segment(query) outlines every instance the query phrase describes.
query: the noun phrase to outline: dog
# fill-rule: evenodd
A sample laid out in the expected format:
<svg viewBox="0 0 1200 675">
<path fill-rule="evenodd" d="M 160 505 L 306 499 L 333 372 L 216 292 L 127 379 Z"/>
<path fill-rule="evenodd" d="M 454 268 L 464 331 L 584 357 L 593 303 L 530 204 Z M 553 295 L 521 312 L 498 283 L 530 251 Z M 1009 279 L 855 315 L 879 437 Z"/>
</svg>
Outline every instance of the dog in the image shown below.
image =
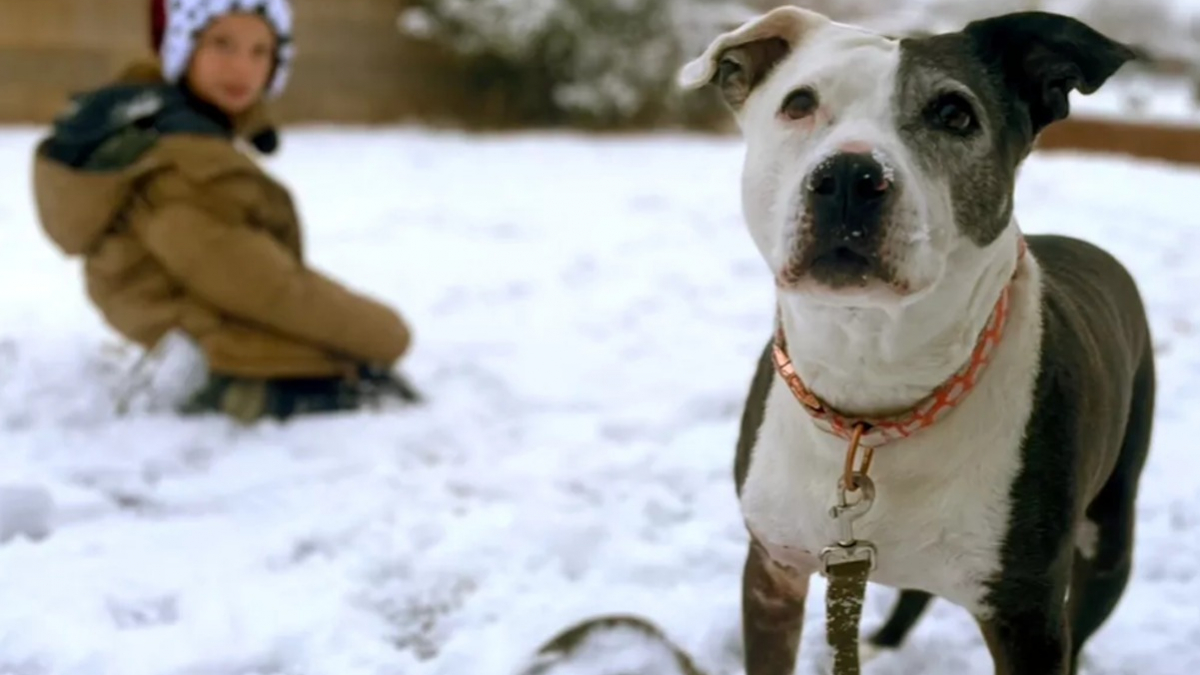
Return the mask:
<svg viewBox="0 0 1200 675">
<path fill-rule="evenodd" d="M 740 200 L 750 236 L 775 278 L 778 328 L 758 362 L 745 403 L 734 465 L 736 489 L 750 541 L 742 577 L 742 627 L 747 675 L 789 675 L 794 672 L 810 578 L 823 570 L 820 552 L 843 536 L 830 513 L 839 492 L 859 492 L 867 467 L 847 467 L 869 457 L 875 496 L 870 510 L 854 524 L 854 537 L 875 547 L 870 581 L 902 590 L 895 616 L 871 642 L 896 647 L 932 596 L 965 608 L 977 620 L 999 675 L 1063 675 L 1077 672 L 1080 649 L 1119 603 L 1130 573 L 1138 483 L 1151 441 L 1156 371 L 1148 320 L 1135 280 L 1116 258 L 1090 243 L 1064 236 L 1022 236 L 1014 213 L 1017 172 L 1043 130 L 1068 116 L 1071 93 L 1092 94 L 1137 53 L 1071 17 L 1041 12 L 1015 13 L 974 21 L 957 32 L 899 39 L 836 22 L 812 11 L 782 6 L 719 36 L 678 74 L 683 89 L 715 88 L 733 113 L 745 141 Z"/>
</svg>

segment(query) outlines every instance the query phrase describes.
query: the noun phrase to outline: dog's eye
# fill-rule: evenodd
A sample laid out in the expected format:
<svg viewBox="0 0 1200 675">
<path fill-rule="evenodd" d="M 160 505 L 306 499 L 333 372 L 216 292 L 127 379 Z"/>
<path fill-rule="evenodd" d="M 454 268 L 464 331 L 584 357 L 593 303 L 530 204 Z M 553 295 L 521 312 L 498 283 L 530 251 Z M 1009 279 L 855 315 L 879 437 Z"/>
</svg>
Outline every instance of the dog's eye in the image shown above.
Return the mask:
<svg viewBox="0 0 1200 675">
<path fill-rule="evenodd" d="M 819 105 L 819 100 L 815 91 L 808 87 L 804 87 L 789 94 L 782 105 L 781 113 L 788 118 L 794 120 L 803 119 L 814 113 Z"/>
<path fill-rule="evenodd" d="M 930 104 L 928 113 L 931 121 L 935 126 L 955 133 L 964 134 L 972 130 L 977 124 L 974 112 L 969 102 L 960 95 L 951 93 L 939 97 Z"/>
</svg>

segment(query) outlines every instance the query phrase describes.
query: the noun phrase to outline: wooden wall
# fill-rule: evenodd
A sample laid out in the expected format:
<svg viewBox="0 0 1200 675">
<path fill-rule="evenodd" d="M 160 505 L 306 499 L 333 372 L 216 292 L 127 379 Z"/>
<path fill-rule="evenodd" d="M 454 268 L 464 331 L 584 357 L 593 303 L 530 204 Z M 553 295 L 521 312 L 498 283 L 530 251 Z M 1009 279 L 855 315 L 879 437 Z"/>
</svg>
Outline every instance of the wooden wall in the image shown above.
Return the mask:
<svg viewBox="0 0 1200 675">
<path fill-rule="evenodd" d="M 276 105 L 276 114 L 282 122 L 381 123 L 401 121 L 446 122 L 483 127 L 519 125 L 522 113 L 491 95 L 487 82 L 471 82 L 456 59 L 429 46 L 403 39 L 396 28 L 396 17 L 410 0 L 294 0 L 299 58 L 289 91 Z M 103 84 L 132 59 L 149 56 L 149 0 L 0 0 L 0 123 L 46 123 L 63 107 L 68 93 Z M 1049 130 L 1040 142 L 1041 148 L 1108 151 L 1178 162 L 1200 163 L 1200 128 L 1175 128 L 1074 118 Z M 774 6 L 779 0 L 753 0 Z"/>
<path fill-rule="evenodd" d="M 452 74 L 456 66 L 452 58 L 426 46 L 401 39 L 395 19 L 407 0 L 293 0 L 296 16 L 296 35 L 299 58 L 288 92 L 275 106 L 282 120 L 366 123 L 438 118 L 469 100 L 469 94 Z M 132 59 L 149 54 L 149 0 L 0 0 L 0 122 L 47 122 L 61 108 L 68 93 L 104 83 Z"/>
<path fill-rule="evenodd" d="M 1119 154 L 1146 159 L 1165 161 L 1174 163 L 1200 165 L 1200 127 L 1196 126 L 1130 122 L 1111 119 L 1090 118 L 1085 116 L 1076 116 L 1047 128 L 1039 140 L 1038 147 L 1044 150 L 1062 150 Z"/>
</svg>

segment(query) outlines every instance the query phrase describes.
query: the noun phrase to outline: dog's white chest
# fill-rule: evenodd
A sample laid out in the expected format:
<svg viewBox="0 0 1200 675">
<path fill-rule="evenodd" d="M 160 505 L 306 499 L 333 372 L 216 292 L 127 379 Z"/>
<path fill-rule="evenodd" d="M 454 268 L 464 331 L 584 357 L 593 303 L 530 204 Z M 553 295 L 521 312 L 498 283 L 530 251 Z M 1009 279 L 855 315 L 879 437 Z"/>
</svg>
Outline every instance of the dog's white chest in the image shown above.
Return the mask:
<svg viewBox="0 0 1200 675">
<path fill-rule="evenodd" d="M 978 613 L 986 591 L 985 583 L 999 571 L 1001 551 L 1009 525 L 1010 489 L 1021 467 L 1021 441 L 1031 412 L 1031 396 L 1037 371 L 1040 324 L 1036 319 L 1036 294 L 1018 299 L 1009 332 L 979 385 L 956 409 L 933 426 L 876 450 L 871 473 L 877 492 L 872 510 L 855 523 L 855 537 L 876 545 L 879 565 L 870 580 L 891 587 L 925 590 Z M 820 550 L 835 543 L 840 530 L 829 512 L 837 498 L 836 486 L 844 465 L 847 443 L 816 428 L 781 381 L 777 377 L 766 400 L 765 414 L 740 499 L 746 525 L 776 559 L 813 573 Z"/>
<path fill-rule="evenodd" d="M 873 543 L 878 552 L 878 567 L 871 580 L 888 586 L 925 590 L 971 609 L 979 609 L 984 582 L 999 570 L 999 555 L 1009 514 L 1008 488 L 1019 464 L 1017 447 L 960 448 L 961 457 L 952 457 L 946 448 L 913 440 L 879 450 L 872 470 L 877 492 L 873 508 L 853 526 L 856 538 Z M 842 466 L 839 441 L 788 434 L 767 428 L 781 423 L 767 419 L 742 494 L 742 510 L 748 526 L 775 557 L 788 556 L 793 566 L 806 558 L 813 565 L 822 548 L 834 544 L 840 532 L 829 511 L 836 502 L 836 485 Z"/>
</svg>

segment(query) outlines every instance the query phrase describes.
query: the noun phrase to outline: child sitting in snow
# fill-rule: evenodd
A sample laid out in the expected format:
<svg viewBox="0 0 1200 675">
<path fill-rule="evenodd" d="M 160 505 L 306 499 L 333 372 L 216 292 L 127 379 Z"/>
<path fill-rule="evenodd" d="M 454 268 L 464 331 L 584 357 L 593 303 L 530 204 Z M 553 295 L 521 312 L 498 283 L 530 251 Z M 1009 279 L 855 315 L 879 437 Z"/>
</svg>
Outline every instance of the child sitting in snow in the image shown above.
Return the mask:
<svg viewBox="0 0 1200 675">
<path fill-rule="evenodd" d="M 152 2 L 152 35 L 159 62 L 135 64 L 113 85 L 77 98 L 36 151 L 34 177 L 37 205 L 44 230 L 65 253 L 84 257 L 88 295 L 112 327 L 149 350 L 169 335 L 184 334 L 198 346 L 210 371 L 205 384 L 182 409 L 187 412 L 221 411 L 246 421 L 265 416 L 285 418 L 297 413 L 354 409 L 372 396 L 388 390 L 410 400 L 416 397 L 390 370 L 409 347 L 410 332 L 398 313 L 304 266 L 301 227 L 289 193 L 234 144 L 246 139 L 263 153 L 273 152 L 279 139 L 264 117 L 262 102 L 283 91 L 292 61 L 291 10 L 286 0 L 169 0 Z"/>
</svg>

